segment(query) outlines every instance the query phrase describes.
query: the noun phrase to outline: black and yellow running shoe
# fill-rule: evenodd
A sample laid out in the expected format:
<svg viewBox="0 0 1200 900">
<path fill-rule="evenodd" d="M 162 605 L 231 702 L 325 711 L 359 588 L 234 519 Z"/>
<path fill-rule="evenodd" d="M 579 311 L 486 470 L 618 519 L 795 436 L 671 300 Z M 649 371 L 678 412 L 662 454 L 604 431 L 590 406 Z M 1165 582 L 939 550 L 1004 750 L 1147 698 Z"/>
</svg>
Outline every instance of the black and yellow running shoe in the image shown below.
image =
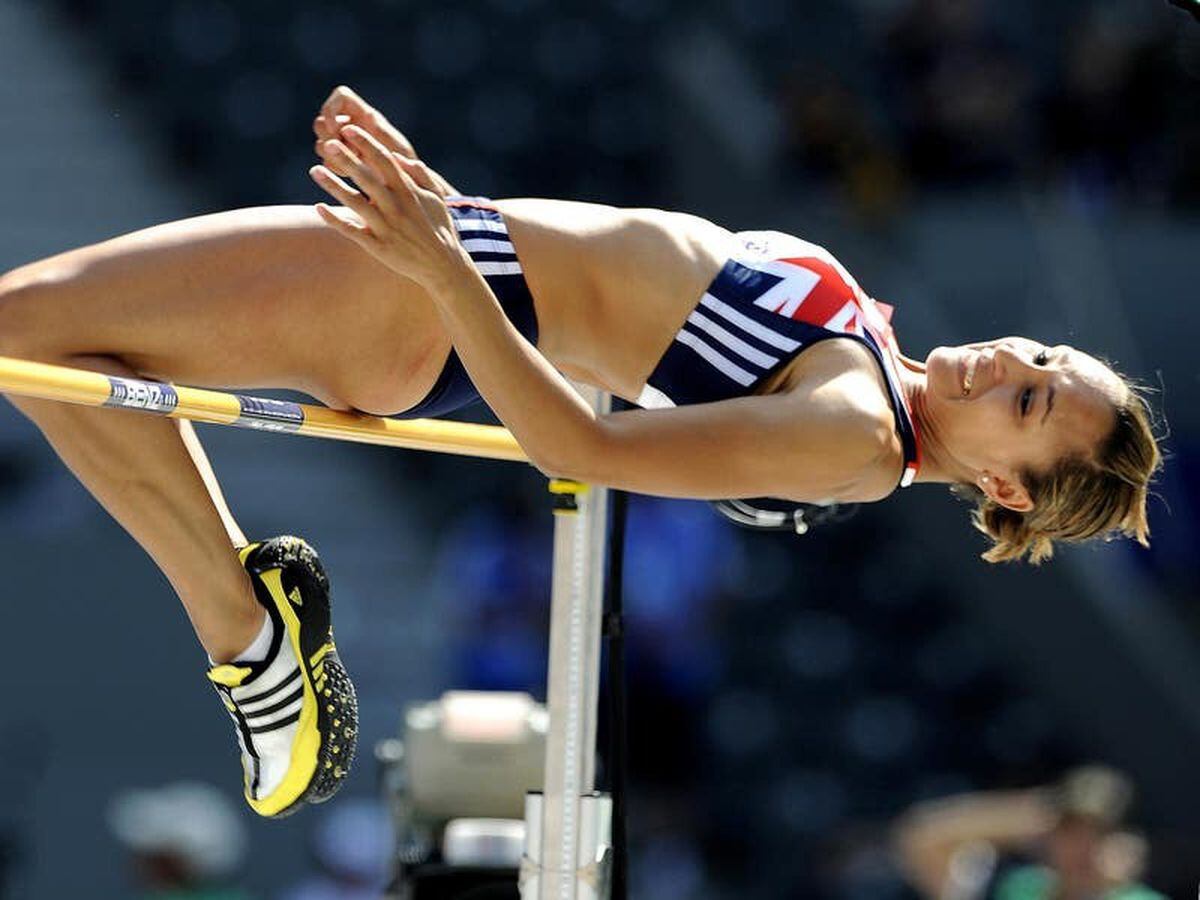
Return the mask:
<svg viewBox="0 0 1200 900">
<path fill-rule="evenodd" d="M 253 582 L 256 596 L 274 622 L 274 635 L 266 659 L 253 662 L 237 661 L 212 667 L 207 673 L 234 721 L 242 754 L 246 800 L 253 810 L 263 816 L 281 817 L 296 811 L 303 803 L 319 803 L 331 797 L 344 781 L 354 754 L 358 727 L 356 692 L 339 658 L 332 637 L 329 582 L 314 549 L 300 538 L 285 535 L 245 547 L 238 553 Z"/>
</svg>

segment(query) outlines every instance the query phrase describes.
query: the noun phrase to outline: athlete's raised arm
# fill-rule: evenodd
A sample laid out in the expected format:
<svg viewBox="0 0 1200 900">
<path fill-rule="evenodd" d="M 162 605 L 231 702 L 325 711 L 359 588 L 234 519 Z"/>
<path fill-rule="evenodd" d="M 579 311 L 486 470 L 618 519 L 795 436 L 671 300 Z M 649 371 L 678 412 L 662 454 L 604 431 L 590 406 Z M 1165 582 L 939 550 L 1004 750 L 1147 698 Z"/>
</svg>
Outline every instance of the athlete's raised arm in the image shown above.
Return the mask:
<svg viewBox="0 0 1200 900">
<path fill-rule="evenodd" d="M 597 417 L 566 380 L 508 321 L 495 297 L 463 249 L 442 200 L 413 179 L 423 175 L 414 162 L 390 151 L 353 125 L 343 131 L 347 143 L 332 140 L 325 150 L 359 184 L 357 191 L 324 167 L 313 167 L 314 180 L 344 206 L 335 209 L 319 204 L 322 219 L 394 270 L 421 283 L 434 298 L 455 347 L 475 386 L 541 470 L 646 493 L 703 498 L 773 494 L 806 499 L 871 499 L 886 493 L 898 478 L 898 454 L 887 411 L 877 416 L 852 398 L 872 393 L 855 389 L 861 370 L 840 364 L 796 391 L 651 412 L 633 411 Z"/>
</svg>

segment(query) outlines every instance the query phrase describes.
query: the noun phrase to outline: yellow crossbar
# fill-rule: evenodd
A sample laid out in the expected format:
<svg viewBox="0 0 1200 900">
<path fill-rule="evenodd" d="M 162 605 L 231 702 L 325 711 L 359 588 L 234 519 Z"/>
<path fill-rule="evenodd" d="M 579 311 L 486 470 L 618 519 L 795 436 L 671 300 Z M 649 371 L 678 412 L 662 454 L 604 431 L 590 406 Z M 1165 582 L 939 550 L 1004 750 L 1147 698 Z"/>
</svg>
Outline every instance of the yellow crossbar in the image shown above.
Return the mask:
<svg viewBox="0 0 1200 900">
<path fill-rule="evenodd" d="M 106 375 L 99 373 L 0 356 L 0 393 L 99 407 L 130 409 L 176 418 L 277 432 L 502 460 L 528 461 L 511 433 L 502 427 L 426 419 L 400 420 L 330 409 L 320 406 Z"/>
</svg>

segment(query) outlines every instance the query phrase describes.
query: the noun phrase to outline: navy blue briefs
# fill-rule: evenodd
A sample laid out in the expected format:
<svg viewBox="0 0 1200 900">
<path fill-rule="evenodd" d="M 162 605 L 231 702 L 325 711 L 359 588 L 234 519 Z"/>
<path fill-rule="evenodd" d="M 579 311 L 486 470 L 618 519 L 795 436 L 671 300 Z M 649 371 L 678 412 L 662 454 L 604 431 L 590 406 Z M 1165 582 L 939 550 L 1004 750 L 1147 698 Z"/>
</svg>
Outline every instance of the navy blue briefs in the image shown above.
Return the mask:
<svg viewBox="0 0 1200 900">
<path fill-rule="evenodd" d="M 507 318 L 530 343 L 536 345 L 538 328 L 534 304 L 501 213 L 485 197 L 450 197 L 446 202 L 457 229 L 460 241 L 498 300 Z M 403 419 L 436 417 L 476 402 L 480 397 L 455 350 L 451 349 L 445 366 L 426 397 L 413 407 L 392 417 Z"/>
</svg>

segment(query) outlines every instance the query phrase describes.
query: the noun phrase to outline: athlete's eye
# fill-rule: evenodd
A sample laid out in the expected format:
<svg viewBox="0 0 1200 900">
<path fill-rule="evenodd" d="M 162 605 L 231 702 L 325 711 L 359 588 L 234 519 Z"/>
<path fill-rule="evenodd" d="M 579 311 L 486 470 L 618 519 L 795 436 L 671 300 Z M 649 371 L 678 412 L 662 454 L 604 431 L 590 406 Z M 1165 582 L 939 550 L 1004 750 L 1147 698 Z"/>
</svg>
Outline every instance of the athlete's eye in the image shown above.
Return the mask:
<svg viewBox="0 0 1200 900">
<path fill-rule="evenodd" d="M 1044 348 L 1035 356 L 1034 361 L 1036 365 L 1043 366 L 1048 363 L 1049 355 L 1048 349 Z"/>
<path fill-rule="evenodd" d="M 1020 404 L 1021 415 L 1025 416 L 1027 413 L 1033 397 L 1033 388 L 1027 388 L 1021 393 Z"/>
</svg>

